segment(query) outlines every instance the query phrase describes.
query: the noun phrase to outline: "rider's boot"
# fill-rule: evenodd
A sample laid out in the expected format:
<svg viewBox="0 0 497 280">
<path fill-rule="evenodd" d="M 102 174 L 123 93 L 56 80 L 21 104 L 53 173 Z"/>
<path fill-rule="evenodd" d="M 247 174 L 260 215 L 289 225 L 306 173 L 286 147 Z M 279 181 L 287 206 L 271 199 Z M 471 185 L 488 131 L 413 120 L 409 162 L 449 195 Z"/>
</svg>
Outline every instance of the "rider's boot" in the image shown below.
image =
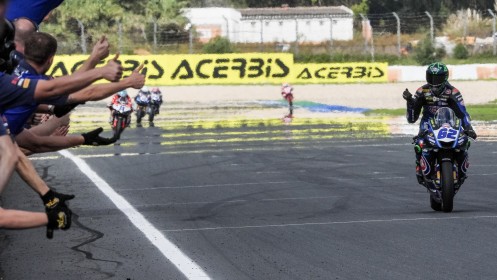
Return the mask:
<svg viewBox="0 0 497 280">
<path fill-rule="evenodd" d="M 416 169 L 415 167 L 416 173 L 416 177 L 419 184 L 424 185 L 425 180 L 424 179 L 422 171 L 419 160 L 416 160 Z"/>
</svg>

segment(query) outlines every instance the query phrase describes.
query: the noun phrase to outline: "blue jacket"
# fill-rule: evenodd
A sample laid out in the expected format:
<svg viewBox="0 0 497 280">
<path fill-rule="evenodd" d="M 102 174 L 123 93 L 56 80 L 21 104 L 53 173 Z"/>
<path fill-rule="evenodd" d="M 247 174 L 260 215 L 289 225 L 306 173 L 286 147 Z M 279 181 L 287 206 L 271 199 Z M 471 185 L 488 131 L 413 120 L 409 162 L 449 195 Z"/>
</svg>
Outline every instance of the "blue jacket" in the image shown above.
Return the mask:
<svg viewBox="0 0 497 280">
<path fill-rule="evenodd" d="M 39 104 L 63 105 L 67 103 L 67 96 L 63 96 L 61 97 L 57 97 L 46 99 L 41 102 L 37 102 L 33 100 L 29 103 L 24 105 L 8 109 L 3 113 L 7 120 L 10 131 L 13 135 L 17 135 L 22 132 L 27 122 L 36 110 Z M 36 70 L 23 60 L 19 65 L 14 72 L 20 74 L 19 78 L 24 79 L 28 79 L 36 81 L 39 80 L 48 80 L 52 78 L 45 75 L 41 75 L 36 72 Z"/>
<path fill-rule="evenodd" d="M 6 15 L 7 19 L 12 21 L 18 18 L 24 17 L 30 19 L 39 25 L 43 20 L 51 11 L 59 6 L 64 0 L 10 0 Z"/>
<path fill-rule="evenodd" d="M 418 119 L 422 111 L 421 125 L 420 128 L 424 130 L 424 124 L 429 121 L 429 119 L 433 117 L 439 108 L 444 107 L 449 107 L 455 112 L 456 116 L 462 120 L 462 124 L 465 129 L 471 128 L 471 120 L 465 106 L 463 98 L 459 90 L 448 83 L 443 92 L 438 96 L 436 96 L 432 93 L 429 85 L 425 85 L 418 89 L 414 95 L 414 98 L 409 102 L 407 102 L 407 119 L 409 123 L 415 123 Z"/>
</svg>

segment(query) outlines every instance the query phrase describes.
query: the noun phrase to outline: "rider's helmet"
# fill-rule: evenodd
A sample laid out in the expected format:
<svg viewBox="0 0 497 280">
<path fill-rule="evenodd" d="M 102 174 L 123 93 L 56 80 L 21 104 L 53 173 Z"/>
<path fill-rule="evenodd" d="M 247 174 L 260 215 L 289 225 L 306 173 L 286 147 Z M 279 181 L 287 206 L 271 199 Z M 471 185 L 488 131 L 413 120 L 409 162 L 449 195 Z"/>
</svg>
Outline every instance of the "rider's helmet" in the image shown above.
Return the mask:
<svg viewBox="0 0 497 280">
<path fill-rule="evenodd" d="M 140 89 L 140 93 L 149 94 L 150 92 L 149 88 L 146 86 L 145 86 Z"/>
<path fill-rule="evenodd" d="M 441 94 L 445 88 L 446 84 L 447 84 L 449 75 L 449 71 L 446 65 L 442 63 L 438 62 L 429 65 L 426 71 L 426 80 L 433 94 L 437 96 Z"/>
<path fill-rule="evenodd" d="M 292 93 L 293 89 L 293 87 L 288 83 L 283 83 L 282 86 L 281 90 L 282 92 L 287 94 Z"/>
<path fill-rule="evenodd" d="M 119 97 L 124 98 L 128 96 L 128 94 L 126 90 L 121 90 L 123 91 L 118 92 Z"/>
<path fill-rule="evenodd" d="M 153 93 L 160 94 L 161 92 L 159 88 L 157 87 L 155 87 L 151 89 L 151 93 Z"/>
</svg>

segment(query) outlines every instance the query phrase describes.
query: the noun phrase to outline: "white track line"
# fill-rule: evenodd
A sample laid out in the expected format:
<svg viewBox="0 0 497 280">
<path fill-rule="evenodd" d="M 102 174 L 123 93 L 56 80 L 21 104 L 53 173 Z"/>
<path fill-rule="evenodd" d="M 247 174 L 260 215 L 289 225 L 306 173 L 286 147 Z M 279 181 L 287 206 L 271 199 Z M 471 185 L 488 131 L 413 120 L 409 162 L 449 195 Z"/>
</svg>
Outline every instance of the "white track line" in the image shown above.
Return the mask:
<svg viewBox="0 0 497 280">
<path fill-rule="evenodd" d="M 467 217 L 456 217 L 434 218 L 410 218 L 388 219 L 366 220 L 343 221 L 327 222 L 318 223 L 280 224 L 259 225 L 247 226 L 242 226 L 220 227 L 191 228 L 179 229 L 165 229 L 161 231 L 166 232 L 189 232 L 202 231 L 225 230 L 252 229 L 265 228 L 278 228 L 291 227 L 314 226 L 341 225 L 344 224 L 357 224 L 380 223 L 405 222 L 416 221 L 430 221 L 453 220 L 460 220 L 465 219 L 469 220 L 476 219 L 493 219 L 497 218 L 497 216 L 471 216 Z"/>
<path fill-rule="evenodd" d="M 191 186 L 183 186 L 161 187 L 144 188 L 136 189 L 119 189 L 118 191 L 122 192 L 127 191 L 132 191 L 130 192 L 139 191 L 159 190 L 166 189 L 180 189 L 199 188 L 220 187 L 242 186 L 255 185 L 267 185 L 282 184 L 286 184 L 291 183 L 293 182 L 285 181 L 281 181 L 277 182 L 260 182 L 244 183 L 222 184 L 199 185 Z"/>
<path fill-rule="evenodd" d="M 91 168 L 86 162 L 67 151 L 61 151 L 60 154 L 73 161 L 80 170 L 84 174 L 114 203 L 116 207 L 124 213 L 135 227 L 140 230 L 153 245 L 158 248 L 161 253 L 188 279 L 210 279 L 210 277 L 205 273 L 201 267 L 197 265 L 194 261 L 187 256 L 174 244 L 169 240 L 157 229 L 122 196 L 120 195 L 106 182 L 95 172 Z"/>
</svg>

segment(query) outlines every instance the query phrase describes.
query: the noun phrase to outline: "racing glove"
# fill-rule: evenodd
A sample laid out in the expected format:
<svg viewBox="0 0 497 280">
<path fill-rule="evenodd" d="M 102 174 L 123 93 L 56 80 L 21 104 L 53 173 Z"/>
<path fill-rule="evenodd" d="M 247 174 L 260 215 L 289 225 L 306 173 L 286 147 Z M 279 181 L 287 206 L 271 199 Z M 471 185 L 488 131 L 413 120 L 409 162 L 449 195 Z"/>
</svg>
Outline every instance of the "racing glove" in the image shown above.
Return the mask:
<svg viewBox="0 0 497 280">
<path fill-rule="evenodd" d="M 476 140 L 477 136 L 476 132 L 471 128 L 467 129 L 464 132 L 467 136 L 471 138 Z"/>
<path fill-rule="evenodd" d="M 81 104 L 71 104 L 69 105 L 57 105 L 53 107 L 53 111 L 54 115 L 58 118 L 60 118 L 64 116 L 70 112 L 76 107 Z"/>
<path fill-rule="evenodd" d="M 84 139 L 84 145 L 98 146 L 105 145 L 109 145 L 114 143 L 118 140 L 115 137 L 111 138 L 104 138 L 99 136 L 99 134 L 103 132 L 103 128 L 101 127 L 99 128 L 94 130 L 87 133 L 83 134 L 82 135 Z"/>
<path fill-rule="evenodd" d="M 76 197 L 73 195 L 68 195 L 56 192 L 52 190 L 49 190 L 45 195 L 41 196 L 43 202 L 47 213 L 52 210 L 56 210 L 60 207 L 65 208 L 63 207 L 67 207 L 65 203 L 66 201 L 71 200 Z"/>
<path fill-rule="evenodd" d="M 47 227 L 47 238 L 52 240 L 53 236 L 53 231 L 61 229 L 62 230 L 67 230 L 71 227 L 72 219 L 72 212 L 69 208 L 65 206 L 58 207 L 54 209 L 47 211 L 48 222 Z"/>
<path fill-rule="evenodd" d="M 404 99 L 408 102 L 412 102 L 413 97 L 412 96 L 412 95 L 408 89 L 406 88 L 402 95 Z"/>
</svg>

